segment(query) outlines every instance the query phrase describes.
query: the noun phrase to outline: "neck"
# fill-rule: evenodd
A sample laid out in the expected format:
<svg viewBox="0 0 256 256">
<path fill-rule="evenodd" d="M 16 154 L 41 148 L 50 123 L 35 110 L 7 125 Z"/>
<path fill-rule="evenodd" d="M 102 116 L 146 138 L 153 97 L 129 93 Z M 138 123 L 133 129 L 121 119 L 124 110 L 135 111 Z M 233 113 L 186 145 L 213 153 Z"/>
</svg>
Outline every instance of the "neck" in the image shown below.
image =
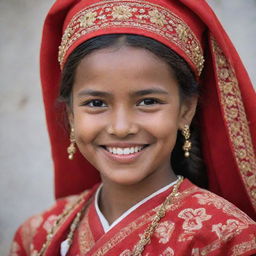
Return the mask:
<svg viewBox="0 0 256 256">
<path fill-rule="evenodd" d="M 148 196 L 165 186 L 176 180 L 177 178 L 173 172 L 169 172 L 166 176 L 159 179 L 154 178 L 156 177 L 150 177 L 136 184 L 128 185 L 117 184 L 103 178 L 102 176 L 103 186 L 100 194 L 99 201 L 99 206 L 103 214 L 109 223 L 111 224 L 126 211 L 139 202 Z"/>
</svg>

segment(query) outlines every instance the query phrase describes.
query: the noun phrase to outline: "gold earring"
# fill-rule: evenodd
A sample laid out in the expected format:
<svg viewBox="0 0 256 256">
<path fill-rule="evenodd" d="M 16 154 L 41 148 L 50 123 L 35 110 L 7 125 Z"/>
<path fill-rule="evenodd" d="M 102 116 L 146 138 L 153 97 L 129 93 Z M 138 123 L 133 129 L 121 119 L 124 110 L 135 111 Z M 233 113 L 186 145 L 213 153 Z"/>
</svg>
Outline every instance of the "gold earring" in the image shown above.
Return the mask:
<svg viewBox="0 0 256 256">
<path fill-rule="evenodd" d="M 190 132 L 189 125 L 185 125 L 183 129 L 182 130 L 182 135 L 184 136 L 185 140 L 183 147 L 184 152 L 185 151 L 184 155 L 187 159 L 190 155 L 190 152 L 189 151 L 191 150 L 192 144 L 190 140 L 189 139 L 191 135 Z"/>
<path fill-rule="evenodd" d="M 73 160 L 74 155 L 76 151 L 75 142 L 74 128 L 71 128 L 70 136 L 70 140 L 71 144 L 70 145 L 67 149 L 68 154 L 69 154 L 68 156 L 69 160 Z"/>
</svg>

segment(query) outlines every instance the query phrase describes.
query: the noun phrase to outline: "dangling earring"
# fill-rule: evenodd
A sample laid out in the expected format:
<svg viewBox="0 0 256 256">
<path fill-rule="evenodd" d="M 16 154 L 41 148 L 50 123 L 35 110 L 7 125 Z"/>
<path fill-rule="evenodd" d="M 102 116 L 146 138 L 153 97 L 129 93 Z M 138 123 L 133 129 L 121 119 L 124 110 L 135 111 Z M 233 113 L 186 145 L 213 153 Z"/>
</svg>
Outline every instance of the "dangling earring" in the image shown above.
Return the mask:
<svg viewBox="0 0 256 256">
<path fill-rule="evenodd" d="M 70 145 L 67 149 L 68 154 L 69 154 L 68 156 L 69 160 L 73 160 L 74 155 L 76 151 L 75 142 L 74 128 L 71 128 L 70 136 L 70 140 L 71 144 Z"/>
<path fill-rule="evenodd" d="M 184 152 L 185 151 L 184 155 L 187 159 L 190 155 L 190 152 L 189 151 L 191 150 L 192 144 L 190 140 L 189 139 L 191 135 L 190 132 L 189 125 L 185 125 L 183 129 L 182 130 L 182 135 L 184 136 L 185 140 L 183 147 Z"/>
</svg>

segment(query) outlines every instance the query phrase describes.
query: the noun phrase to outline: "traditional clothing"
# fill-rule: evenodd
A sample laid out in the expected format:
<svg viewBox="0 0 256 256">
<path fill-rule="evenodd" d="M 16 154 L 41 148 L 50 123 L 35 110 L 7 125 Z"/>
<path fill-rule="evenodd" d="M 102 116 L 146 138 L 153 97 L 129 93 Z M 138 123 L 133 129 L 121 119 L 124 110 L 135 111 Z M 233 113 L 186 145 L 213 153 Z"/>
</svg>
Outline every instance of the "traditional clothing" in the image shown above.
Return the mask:
<svg viewBox="0 0 256 256">
<path fill-rule="evenodd" d="M 203 88 L 200 103 L 200 126 L 203 155 L 207 168 L 210 190 L 232 202 L 256 220 L 256 159 L 255 155 L 256 141 L 256 95 L 249 78 L 239 57 L 228 37 L 210 8 L 204 0 L 191 1 L 187 0 L 152 0 L 148 1 L 92 0 L 85 1 L 73 0 L 58 0 L 52 7 L 46 19 L 44 27 L 41 51 L 41 73 L 43 92 L 47 121 L 52 147 L 52 152 L 55 168 L 55 189 L 57 198 L 81 192 L 99 181 L 99 174 L 80 153 L 76 153 L 74 161 L 68 161 L 66 149 L 69 144 L 69 137 L 67 133 L 62 127 L 60 119 L 61 107 L 56 105 L 56 99 L 58 95 L 61 69 L 70 53 L 82 42 L 99 35 L 115 33 L 131 33 L 150 37 L 166 45 L 175 51 L 187 61 Z"/>
<path fill-rule="evenodd" d="M 199 115 L 203 156 L 207 169 L 209 180 L 209 190 L 225 198 L 233 204 L 208 191 L 203 190 L 193 185 L 187 179 L 182 183 L 178 194 L 167 208 L 166 214 L 158 224 L 149 244 L 144 248 L 143 255 L 256 255 L 256 227 L 254 222 L 234 205 L 240 208 L 251 217 L 256 219 L 256 108 L 256 96 L 249 78 L 232 44 L 213 12 L 204 0 L 78 0 L 57 0 L 47 15 L 44 27 L 41 51 L 41 69 L 42 87 L 55 170 L 56 197 L 59 198 L 78 193 L 90 188 L 99 181 L 99 174 L 78 151 L 73 161 L 68 160 L 66 149 L 69 144 L 69 137 L 60 124 L 60 114 L 64 108 L 55 104 L 59 91 L 60 75 L 67 59 L 77 46 L 91 38 L 107 34 L 134 34 L 149 37 L 160 42 L 173 50 L 187 62 L 203 89 L 200 98 L 200 111 Z M 32 218 L 23 225 L 16 234 L 11 255 L 43 255 L 60 255 L 60 244 L 67 238 L 71 224 L 79 224 L 75 230 L 72 245 L 67 255 L 133 255 L 133 249 L 158 209 L 172 189 L 171 188 L 155 196 L 130 213 L 109 231 L 105 233 L 93 203 L 96 187 L 72 198 L 68 197 L 58 200 L 55 206 L 41 215 Z M 84 213 L 79 217 L 78 212 Z"/>
<path fill-rule="evenodd" d="M 220 197 L 208 191 L 199 188 L 185 179 L 179 188 L 179 194 L 167 208 L 166 215 L 162 218 L 150 242 L 145 248 L 143 255 L 153 256 L 191 255 L 195 256 L 206 255 L 223 255 L 227 256 L 250 255 L 256 254 L 256 224 L 249 217 L 232 204 Z M 59 215 L 63 216 L 51 242 L 48 244 L 44 253 L 45 256 L 60 255 L 60 245 L 66 238 L 74 217 L 89 200 L 88 207 L 73 239 L 73 244 L 67 255 L 92 256 L 109 255 L 132 256 L 133 250 L 147 226 L 151 223 L 161 204 L 172 190 L 172 187 L 146 201 L 125 217 L 109 231 L 105 233 L 94 203 L 94 197 L 97 186 L 93 189 L 85 192 L 79 196 L 68 197 L 57 201 L 56 205 L 49 210 L 40 215 L 34 216 L 21 226 L 16 235 L 11 255 L 25 256 L 30 255 L 36 255 L 40 251 L 48 233 Z"/>
</svg>

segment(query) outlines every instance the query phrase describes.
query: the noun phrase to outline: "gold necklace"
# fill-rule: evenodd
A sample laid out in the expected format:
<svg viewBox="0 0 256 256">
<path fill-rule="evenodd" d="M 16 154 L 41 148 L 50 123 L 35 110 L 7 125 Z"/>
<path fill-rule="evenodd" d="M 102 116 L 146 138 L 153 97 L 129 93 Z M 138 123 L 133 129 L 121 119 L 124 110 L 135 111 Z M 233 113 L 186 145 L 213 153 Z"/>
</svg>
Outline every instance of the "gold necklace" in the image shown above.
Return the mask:
<svg viewBox="0 0 256 256">
<path fill-rule="evenodd" d="M 146 230 L 145 231 L 140 240 L 135 247 L 135 248 L 132 255 L 135 256 L 141 256 L 144 249 L 147 244 L 150 243 L 151 239 L 152 236 L 155 230 L 158 225 L 159 221 L 165 216 L 166 212 L 167 206 L 171 204 L 173 200 L 173 198 L 177 197 L 179 194 L 178 190 L 184 178 L 182 176 L 178 176 L 178 180 L 176 184 L 175 184 L 173 188 L 172 193 L 170 193 L 162 204 L 160 208 L 156 214 L 153 220 Z"/>
<path fill-rule="evenodd" d="M 139 241 L 134 248 L 132 255 L 135 256 L 141 256 L 143 251 L 145 247 L 151 240 L 151 238 L 160 220 L 165 216 L 166 212 L 167 206 L 171 204 L 174 198 L 178 196 L 179 194 L 178 190 L 184 178 L 182 176 L 178 176 L 178 181 L 173 187 L 172 191 L 167 197 L 160 207 L 153 220 L 144 233 Z M 41 250 L 35 256 L 42 256 L 45 251 L 49 245 L 58 227 L 62 224 L 63 220 L 75 207 L 77 205 L 82 201 L 83 193 L 74 205 L 69 208 L 59 215 L 57 219 L 51 229 L 47 234 L 46 241 L 41 248 Z M 68 251 L 71 246 L 73 241 L 74 234 L 81 220 L 81 217 L 84 215 L 85 211 L 89 204 L 90 200 L 88 201 L 76 215 L 76 216 L 72 222 L 68 235 L 66 240 L 68 245 Z"/>
</svg>

